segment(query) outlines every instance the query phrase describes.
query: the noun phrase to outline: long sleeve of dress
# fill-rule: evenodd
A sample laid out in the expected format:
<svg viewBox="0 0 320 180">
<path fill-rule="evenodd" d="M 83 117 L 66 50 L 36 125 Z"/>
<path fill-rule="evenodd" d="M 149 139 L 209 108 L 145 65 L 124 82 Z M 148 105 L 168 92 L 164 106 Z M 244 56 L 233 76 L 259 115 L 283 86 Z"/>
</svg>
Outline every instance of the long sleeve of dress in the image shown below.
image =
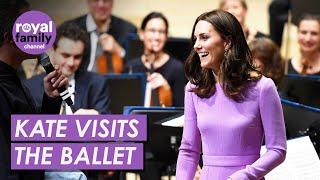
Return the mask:
<svg viewBox="0 0 320 180">
<path fill-rule="evenodd" d="M 233 180 L 237 180 L 250 179 L 254 180 L 262 178 L 269 172 L 284 161 L 286 153 L 286 140 L 284 120 L 282 108 L 278 93 L 277 93 L 275 85 L 271 79 L 266 79 L 266 81 L 261 88 L 259 98 L 259 104 L 260 114 L 262 122 L 264 133 L 267 152 L 251 165 L 247 165 L 245 169 L 240 170 L 231 175 L 230 178 Z"/>
<path fill-rule="evenodd" d="M 197 117 L 194 105 L 193 98 L 193 93 L 188 91 L 191 89 L 190 83 L 188 83 L 185 90 L 185 106 L 184 115 L 185 117 L 183 133 L 177 164 L 176 177 L 177 180 L 193 180 L 197 166 L 199 161 L 201 148 L 201 139 L 199 130 L 197 126 Z"/>
</svg>

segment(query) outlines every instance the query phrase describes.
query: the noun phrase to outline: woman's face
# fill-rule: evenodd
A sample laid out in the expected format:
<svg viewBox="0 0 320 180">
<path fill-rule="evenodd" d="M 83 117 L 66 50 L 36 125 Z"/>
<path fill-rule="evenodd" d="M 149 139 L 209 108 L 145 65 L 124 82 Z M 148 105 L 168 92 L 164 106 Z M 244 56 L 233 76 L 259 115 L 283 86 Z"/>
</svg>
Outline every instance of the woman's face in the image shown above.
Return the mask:
<svg viewBox="0 0 320 180">
<path fill-rule="evenodd" d="M 319 51 L 320 43 L 320 25 L 318 21 L 314 20 L 302 20 L 299 25 L 298 30 L 298 41 L 300 48 L 302 52 L 307 53 L 318 51 Z"/>
<path fill-rule="evenodd" d="M 94 20 L 99 21 L 106 21 L 109 17 L 111 14 L 113 6 L 113 0 L 88 0 L 88 6 L 91 13 L 94 19 Z"/>
<path fill-rule="evenodd" d="M 246 12 L 247 12 L 245 8 L 244 8 L 239 0 L 225 0 L 222 9 L 230 13 L 235 16 L 242 26 L 243 24 L 244 26 L 246 16 Z"/>
<path fill-rule="evenodd" d="M 164 47 L 165 43 L 167 39 L 167 28 L 165 23 L 163 19 L 159 18 L 153 18 L 147 22 L 145 29 L 143 30 L 141 30 L 140 34 L 139 32 L 140 38 L 143 41 L 145 49 L 146 50 L 150 52 L 154 52 L 156 53 L 162 51 Z"/>
<path fill-rule="evenodd" d="M 198 53 L 200 60 L 202 69 L 203 68 L 207 68 L 215 70 L 219 70 L 220 65 L 224 56 L 224 50 L 226 45 L 226 41 L 224 41 L 218 32 L 214 29 L 213 25 L 206 21 L 202 20 L 201 20 L 196 24 L 194 32 L 194 41 L 195 39 L 194 50 Z"/>
</svg>

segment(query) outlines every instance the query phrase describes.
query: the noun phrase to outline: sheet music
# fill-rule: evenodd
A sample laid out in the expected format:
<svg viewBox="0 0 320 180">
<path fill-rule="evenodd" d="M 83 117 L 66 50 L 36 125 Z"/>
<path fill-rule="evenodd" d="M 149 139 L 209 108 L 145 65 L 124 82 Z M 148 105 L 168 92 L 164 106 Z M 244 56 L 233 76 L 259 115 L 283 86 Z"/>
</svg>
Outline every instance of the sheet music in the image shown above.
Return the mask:
<svg viewBox="0 0 320 180">
<path fill-rule="evenodd" d="M 184 115 L 182 115 L 178 117 L 169 121 L 167 121 L 161 124 L 161 125 L 165 126 L 176 127 L 183 127 L 184 121 Z"/>
<path fill-rule="evenodd" d="M 287 141 L 287 153 L 285 161 L 265 176 L 266 180 L 281 180 L 285 179 L 296 180 L 320 180 L 320 161 L 309 137 L 305 135 L 305 137 L 298 138 Z M 264 145 L 261 150 L 261 154 L 263 154 L 267 151 Z"/>
</svg>

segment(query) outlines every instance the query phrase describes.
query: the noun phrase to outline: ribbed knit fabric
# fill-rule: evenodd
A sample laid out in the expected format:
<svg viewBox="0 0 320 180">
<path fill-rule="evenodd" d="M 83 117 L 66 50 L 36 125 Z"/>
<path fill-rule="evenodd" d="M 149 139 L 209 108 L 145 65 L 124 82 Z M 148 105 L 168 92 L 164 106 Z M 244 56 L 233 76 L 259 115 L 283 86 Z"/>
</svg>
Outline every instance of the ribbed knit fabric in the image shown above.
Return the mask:
<svg viewBox="0 0 320 180">
<path fill-rule="evenodd" d="M 209 98 L 199 98 L 195 93 L 188 91 L 194 86 L 189 83 L 187 85 L 185 95 L 185 118 L 183 134 L 177 165 L 177 169 L 176 176 L 177 180 L 192 180 L 194 176 L 199 160 L 202 145 L 203 158 L 204 166 L 201 172 L 200 180 L 226 180 L 229 176 L 233 180 L 262 179 L 265 175 L 282 162 L 284 161 L 286 152 L 286 141 L 285 128 L 282 107 L 276 88 L 272 80 L 263 76 L 259 81 L 253 82 L 247 92 L 247 97 L 244 101 L 239 103 L 227 97 L 224 93 L 221 85 L 216 84 L 216 93 Z M 260 150 L 264 137 L 268 151 L 260 157 Z"/>
</svg>

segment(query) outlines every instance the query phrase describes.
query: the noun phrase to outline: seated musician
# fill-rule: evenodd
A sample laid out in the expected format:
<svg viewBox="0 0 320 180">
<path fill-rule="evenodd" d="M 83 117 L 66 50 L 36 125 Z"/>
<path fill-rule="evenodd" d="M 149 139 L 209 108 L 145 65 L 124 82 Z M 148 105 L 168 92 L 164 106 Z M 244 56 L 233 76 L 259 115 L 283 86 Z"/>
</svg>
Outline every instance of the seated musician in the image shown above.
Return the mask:
<svg viewBox="0 0 320 180">
<path fill-rule="evenodd" d="M 74 102 L 74 107 L 78 110 L 75 114 L 109 114 L 109 109 L 110 101 L 107 82 L 103 76 L 96 73 L 86 71 L 79 69 L 82 62 L 83 53 L 85 49 L 88 39 L 85 31 L 81 30 L 75 23 L 70 23 L 66 22 L 59 26 L 57 30 L 57 37 L 50 54 L 51 54 L 51 62 L 55 65 L 59 65 L 61 68 L 62 74 L 69 78 L 69 85 L 68 89 L 71 94 L 71 98 Z M 24 82 L 26 86 L 30 88 L 33 97 L 37 106 L 41 106 L 42 101 L 41 91 L 43 91 L 41 80 L 45 75 L 44 73 L 33 77 Z M 62 114 L 73 114 L 69 106 L 61 107 Z"/>
<path fill-rule="evenodd" d="M 128 63 L 126 64 L 124 72 L 131 73 L 146 72 L 148 77 L 147 89 L 151 86 L 151 105 L 172 106 L 183 106 L 184 97 L 183 92 L 184 92 L 185 80 L 183 68 L 183 64 L 178 60 L 172 57 L 164 51 L 164 47 L 168 36 L 168 22 L 166 18 L 163 14 L 156 12 L 152 12 L 143 19 L 139 35 L 140 40 L 143 41 L 144 47 L 144 54 L 137 58 L 128 61 Z M 145 95 L 148 96 L 148 93 Z"/>
<path fill-rule="evenodd" d="M 89 71 L 97 72 L 101 74 L 110 73 L 121 73 L 123 70 L 123 60 L 126 54 L 124 47 L 124 45 L 128 35 L 131 33 L 136 34 L 136 27 L 132 24 L 116 16 L 112 15 L 113 0 L 87 0 L 88 10 L 89 8 L 89 13 L 75 19 L 71 21 L 77 24 L 84 30 L 89 34 L 90 40 L 89 46 L 90 46 L 84 55 L 84 61 L 81 68 L 85 68 Z"/>
<path fill-rule="evenodd" d="M 316 15 L 306 14 L 301 17 L 298 23 L 298 33 L 297 35 L 300 52 L 300 56 L 291 58 L 288 62 L 287 66 L 287 70 L 289 74 L 315 75 L 320 75 L 320 17 Z"/>
</svg>

